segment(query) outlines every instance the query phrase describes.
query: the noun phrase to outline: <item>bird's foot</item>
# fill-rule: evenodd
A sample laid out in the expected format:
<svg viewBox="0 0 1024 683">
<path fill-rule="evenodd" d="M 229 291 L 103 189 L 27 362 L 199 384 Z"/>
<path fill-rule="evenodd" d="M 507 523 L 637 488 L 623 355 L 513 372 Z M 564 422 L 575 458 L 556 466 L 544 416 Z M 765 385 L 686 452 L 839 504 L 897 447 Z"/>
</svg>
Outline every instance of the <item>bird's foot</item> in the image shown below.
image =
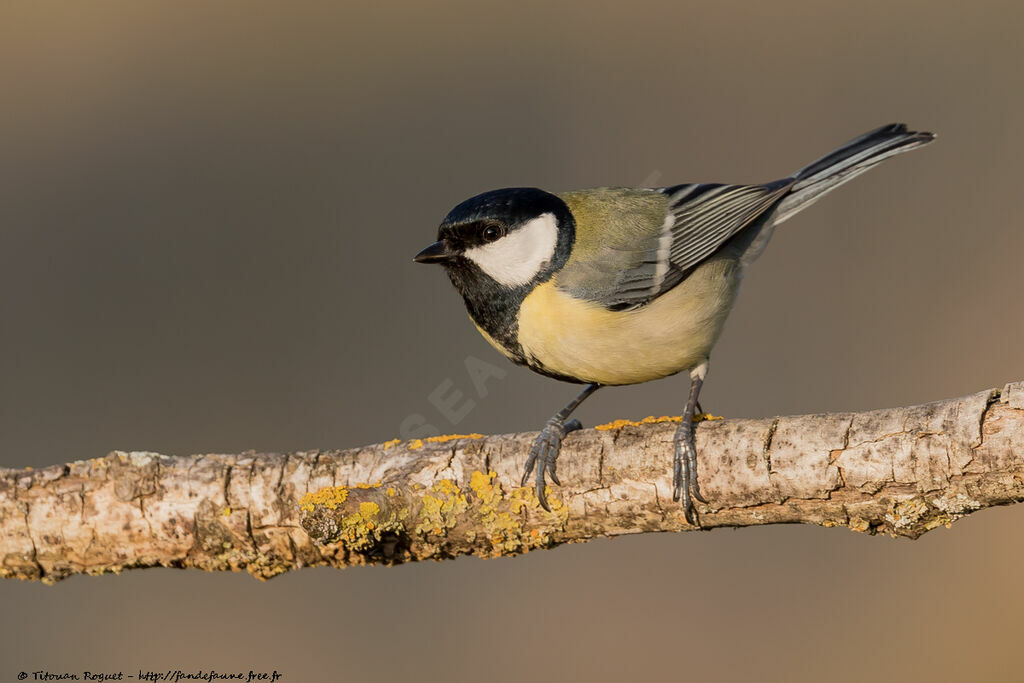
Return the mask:
<svg viewBox="0 0 1024 683">
<path fill-rule="evenodd" d="M 557 460 L 563 440 L 567 434 L 582 428 L 581 423 L 576 419 L 566 422 L 556 416 L 549 420 L 536 439 L 532 447 L 524 469 L 521 486 L 525 486 L 532 471 L 536 468 L 536 493 L 541 506 L 550 513 L 550 508 L 546 498 L 545 490 L 546 486 L 545 473 L 549 473 L 553 483 L 561 485 L 556 472 Z"/>
<path fill-rule="evenodd" d="M 695 440 L 695 435 L 692 425 L 681 425 L 676 433 L 674 442 L 673 483 L 673 501 L 681 501 L 687 522 L 694 526 L 700 526 L 694 500 L 707 503 L 700 491 L 697 475 L 697 466 Z"/>
</svg>

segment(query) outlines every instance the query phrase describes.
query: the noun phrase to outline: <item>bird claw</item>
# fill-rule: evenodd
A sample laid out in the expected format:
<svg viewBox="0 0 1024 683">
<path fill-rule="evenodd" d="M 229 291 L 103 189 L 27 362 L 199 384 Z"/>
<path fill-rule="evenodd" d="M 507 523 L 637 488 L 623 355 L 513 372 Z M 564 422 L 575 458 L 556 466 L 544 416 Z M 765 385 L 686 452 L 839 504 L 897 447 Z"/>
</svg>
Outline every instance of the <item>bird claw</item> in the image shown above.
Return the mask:
<svg viewBox="0 0 1024 683">
<path fill-rule="evenodd" d="M 673 478 L 673 501 L 682 501 L 682 505 L 687 522 L 694 526 L 700 526 L 694 500 L 707 504 L 708 502 L 701 493 L 697 476 L 697 466 L 695 440 L 693 428 L 684 424 L 677 432 L 674 443 Z"/>
<path fill-rule="evenodd" d="M 536 467 L 535 483 L 537 497 L 543 509 L 550 512 L 550 507 L 546 498 L 546 490 L 545 473 L 549 474 L 553 483 L 557 485 L 561 485 L 556 469 L 562 442 L 566 435 L 582 428 L 581 421 L 574 419 L 566 423 L 557 417 L 549 420 L 536 439 L 531 449 L 520 485 L 525 486 L 530 475 Z"/>
</svg>

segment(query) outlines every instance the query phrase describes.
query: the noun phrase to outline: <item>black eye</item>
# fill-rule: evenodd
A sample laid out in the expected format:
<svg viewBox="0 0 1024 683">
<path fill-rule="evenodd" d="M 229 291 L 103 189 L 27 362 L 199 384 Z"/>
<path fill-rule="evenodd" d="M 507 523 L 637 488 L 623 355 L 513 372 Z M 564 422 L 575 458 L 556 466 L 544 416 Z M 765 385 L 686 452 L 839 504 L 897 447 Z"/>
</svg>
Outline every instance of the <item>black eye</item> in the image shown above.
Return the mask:
<svg viewBox="0 0 1024 683">
<path fill-rule="evenodd" d="M 488 225 L 483 230 L 481 234 L 482 238 L 485 242 L 493 242 L 503 236 L 503 231 L 501 227 L 493 225 Z"/>
</svg>

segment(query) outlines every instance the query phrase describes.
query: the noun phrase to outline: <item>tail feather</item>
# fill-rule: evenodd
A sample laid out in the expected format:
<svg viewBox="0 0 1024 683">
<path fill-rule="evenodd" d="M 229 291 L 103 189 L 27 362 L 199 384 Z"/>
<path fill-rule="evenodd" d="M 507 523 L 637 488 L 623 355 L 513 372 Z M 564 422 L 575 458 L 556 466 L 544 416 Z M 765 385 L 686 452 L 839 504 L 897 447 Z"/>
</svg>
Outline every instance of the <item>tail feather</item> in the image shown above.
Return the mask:
<svg viewBox="0 0 1024 683">
<path fill-rule="evenodd" d="M 890 124 L 867 133 L 849 142 L 838 149 L 793 174 L 792 178 L 796 180 L 791 193 L 781 202 L 777 211 L 775 223 L 780 223 L 810 205 L 835 188 L 861 174 L 890 157 L 929 143 L 936 137 L 930 132 L 908 131 L 905 124 Z"/>
</svg>

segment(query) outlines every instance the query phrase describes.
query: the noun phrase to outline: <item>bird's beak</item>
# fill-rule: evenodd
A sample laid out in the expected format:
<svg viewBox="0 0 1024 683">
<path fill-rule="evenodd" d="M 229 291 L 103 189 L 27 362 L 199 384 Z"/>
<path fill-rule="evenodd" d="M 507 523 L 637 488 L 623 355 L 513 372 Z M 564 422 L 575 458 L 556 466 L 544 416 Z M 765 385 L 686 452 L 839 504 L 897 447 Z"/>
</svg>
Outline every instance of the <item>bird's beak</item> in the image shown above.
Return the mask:
<svg viewBox="0 0 1024 683">
<path fill-rule="evenodd" d="M 452 260 L 455 255 L 453 251 L 449 249 L 448 245 L 443 239 L 425 248 L 414 257 L 414 261 L 420 263 L 444 263 Z"/>
</svg>

